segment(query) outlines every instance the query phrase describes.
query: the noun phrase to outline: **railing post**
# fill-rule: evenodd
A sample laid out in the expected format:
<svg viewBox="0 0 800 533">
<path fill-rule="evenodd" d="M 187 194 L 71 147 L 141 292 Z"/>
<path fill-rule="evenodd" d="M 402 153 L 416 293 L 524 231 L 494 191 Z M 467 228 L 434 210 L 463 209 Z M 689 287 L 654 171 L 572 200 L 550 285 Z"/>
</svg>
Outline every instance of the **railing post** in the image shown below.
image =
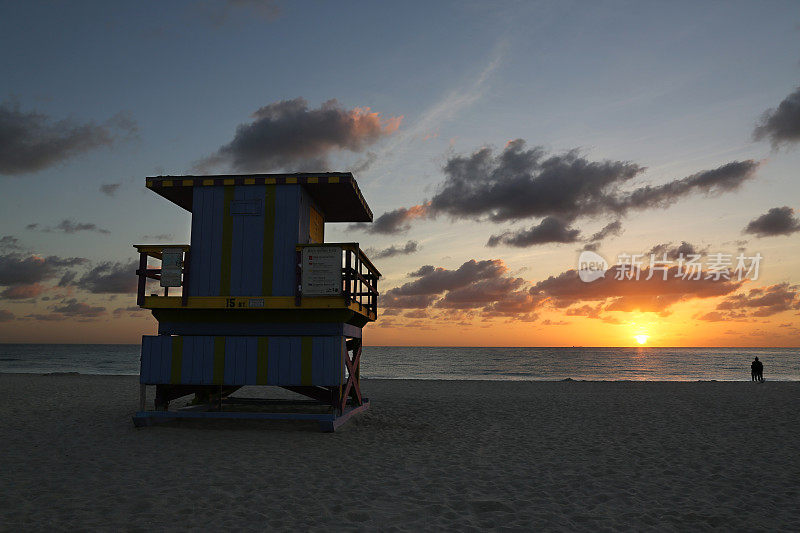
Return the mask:
<svg viewBox="0 0 800 533">
<path fill-rule="evenodd" d="M 295 294 L 295 306 L 301 306 L 302 288 L 302 250 L 296 250 L 296 271 Z"/>
<path fill-rule="evenodd" d="M 143 252 L 140 252 L 139 268 L 137 271 L 138 276 L 139 276 L 137 292 L 137 305 L 141 307 L 144 305 L 145 291 L 146 281 L 147 259 L 147 254 Z"/>
<path fill-rule="evenodd" d="M 190 261 L 190 249 L 187 249 L 184 254 L 184 258 L 182 268 L 183 272 L 182 287 L 181 306 L 186 307 L 188 303 L 189 293 L 189 285 L 190 267 L 189 269 Z"/>
<path fill-rule="evenodd" d="M 346 305 L 350 305 L 350 299 L 351 291 L 350 287 L 351 273 L 350 274 L 351 266 L 351 256 L 352 250 L 346 247 L 345 260 L 345 301 Z"/>
</svg>

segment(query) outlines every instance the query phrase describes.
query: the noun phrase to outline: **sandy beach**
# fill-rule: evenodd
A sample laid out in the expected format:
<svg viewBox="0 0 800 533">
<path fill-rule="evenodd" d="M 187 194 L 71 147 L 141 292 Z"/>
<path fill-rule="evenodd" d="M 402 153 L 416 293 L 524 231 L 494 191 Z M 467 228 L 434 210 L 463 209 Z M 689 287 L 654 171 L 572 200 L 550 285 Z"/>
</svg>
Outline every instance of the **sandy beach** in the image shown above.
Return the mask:
<svg viewBox="0 0 800 533">
<path fill-rule="evenodd" d="M 800 383 L 704 382 L 700 383 L 419 381 L 365 380 L 363 387 L 374 407 L 333 434 L 318 433 L 315 423 L 280 422 L 188 421 L 136 430 L 130 418 L 137 405 L 137 377 L 109 376 L 0 374 L 0 435 L 4 447 L 0 459 L 0 529 L 9 531 L 67 529 L 137 530 L 193 528 L 243 530 L 285 529 L 420 530 L 497 528 L 511 530 L 797 530 L 800 526 Z"/>
</svg>

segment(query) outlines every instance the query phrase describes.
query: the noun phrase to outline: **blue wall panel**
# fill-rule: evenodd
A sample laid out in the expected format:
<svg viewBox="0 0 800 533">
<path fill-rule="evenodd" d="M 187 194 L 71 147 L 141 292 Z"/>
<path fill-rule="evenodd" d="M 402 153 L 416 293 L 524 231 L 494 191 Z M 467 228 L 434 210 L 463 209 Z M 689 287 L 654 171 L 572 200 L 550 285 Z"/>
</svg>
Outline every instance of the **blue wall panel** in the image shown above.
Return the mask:
<svg viewBox="0 0 800 533">
<path fill-rule="evenodd" d="M 255 385 L 257 382 L 257 361 L 258 337 L 249 336 L 244 338 L 247 345 L 245 367 L 245 377 L 244 382 L 249 385 Z"/>
<path fill-rule="evenodd" d="M 268 364 L 268 369 L 267 384 L 272 385 L 277 385 L 280 381 L 280 359 L 279 354 L 283 349 L 284 343 L 282 337 L 269 337 L 268 342 L 268 351 L 269 355 Z"/>
<path fill-rule="evenodd" d="M 276 186 L 275 219 L 275 235 L 273 273 L 273 296 L 294 296 L 294 290 L 296 271 L 295 265 L 296 261 L 295 248 L 299 241 L 299 199 L 301 186 L 297 185 Z"/>
<path fill-rule="evenodd" d="M 267 373 L 267 385 L 302 386 L 302 336 L 273 336 L 267 338 L 269 353 Z M 257 384 L 258 336 L 230 336 L 225 338 L 224 370 L 223 383 L 227 385 L 253 385 Z M 182 336 L 183 349 L 182 354 L 180 383 L 213 385 L 214 351 L 215 336 L 201 336 Z M 172 344 L 175 337 L 160 335 L 156 336 L 143 336 L 140 372 L 140 382 L 150 384 L 167 384 L 172 382 Z M 312 340 L 311 367 L 312 384 L 322 386 L 339 385 L 341 357 L 341 336 L 313 336 Z"/>
<path fill-rule="evenodd" d="M 190 283 L 189 292 L 191 296 L 219 296 L 221 253 L 222 227 L 224 192 L 224 186 L 199 186 L 193 188 L 193 204 L 191 246 Z"/>
</svg>

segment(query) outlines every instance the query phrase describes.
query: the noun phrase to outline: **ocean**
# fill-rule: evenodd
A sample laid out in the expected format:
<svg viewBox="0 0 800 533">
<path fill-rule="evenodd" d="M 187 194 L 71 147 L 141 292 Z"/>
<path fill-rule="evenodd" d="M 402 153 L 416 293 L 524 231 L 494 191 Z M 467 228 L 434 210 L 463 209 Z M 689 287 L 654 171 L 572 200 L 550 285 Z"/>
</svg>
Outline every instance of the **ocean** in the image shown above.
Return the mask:
<svg viewBox="0 0 800 533">
<path fill-rule="evenodd" d="M 600 348 L 436 347 L 390 347 L 368 346 L 362 350 L 361 376 L 367 378 L 408 379 L 557 381 L 567 379 L 598 381 L 628 380 L 645 381 L 691 381 L 704 380 L 733 381 L 750 379 L 750 363 L 756 355 L 764 364 L 764 375 L 767 380 L 786 381 L 800 381 L 800 348 Z M 140 345 L 0 344 L 0 372 L 43 373 L 64 373 L 138 375 Z"/>
</svg>

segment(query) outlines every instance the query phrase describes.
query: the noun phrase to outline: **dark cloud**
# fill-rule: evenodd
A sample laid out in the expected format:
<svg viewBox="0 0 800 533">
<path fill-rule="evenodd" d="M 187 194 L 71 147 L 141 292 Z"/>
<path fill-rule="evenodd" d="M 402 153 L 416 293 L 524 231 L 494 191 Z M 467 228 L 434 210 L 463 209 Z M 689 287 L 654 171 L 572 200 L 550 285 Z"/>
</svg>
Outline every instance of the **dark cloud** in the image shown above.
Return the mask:
<svg viewBox="0 0 800 533">
<path fill-rule="evenodd" d="M 308 104 L 302 97 L 270 104 L 259 109 L 252 116 L 254 121 L 238 125 L 233 140 L 219 149 L 216 153 L 201 161 L 197 166 L 201 170 L 222 166 L 229 167 L 237 171 L 254 172 L 277 169 L 318 171 L 327 168 L 326 156 L 335 149 L 358 152 L 397 130 L 403 117 L 395 117 L 382 121 L 378 114 L 367 108 L 344 109 L 336 100 L 329 100 L 316 109 L 309 109 Z"/>
<path fill-rule="evenodd" d="M 93 318 L 99 316 L 105 312 L 105 307 L 91 306 L 83 302 L 80 302 L 73 298 L 65 301 L 60 304 L 53 307 L 53 312 L 71 318 Z"/>
<path fill-rule="evenodd" d="M 510 294 L 521 288 L 525 282 L 522 278 L 516 278 L 505 276 L 492 277 L 494 278 L 478 280 L 464 286 L 448 291 L 445 296 L 436 302 L 435 307 L 462 309 L 471 309 L 483 307 L 505 299 Z"/>
<path fill-rule="evenodd" d="M 415 280 L 390 290 L 383 296 L 383 305 L 389 308 L 419 309 L 432 308 L 447 310 L 461 310 L 480 309 L 483 317 L 488 318 L 501 316 L 534 319 L 532 314 L 541 300 L 524 288 L 525 281 L 521 278 L 510 276 L 507 267 L 501 259 L 479 261 L 471 260 L 464 263 L 457 269 L 453 270 L 426 265 L 408 275 Z M 461 319 L 460 315 L 455 318 Z"/>
<path fill-rule="evenodd" d="M 12 312 L 5 310 L 0 309 L 0 322 L 6 322 L 11 321 L 15 319 L 15 316 Z"/>
<path fill-rule="evenodd" d="M 141 308 L 137 306 L 130 306 L 122 308 L 121 307 L 114 309 L 113 314 L 114 318 L 118 318 L 126 313 L 132 317 L 138 317 L 147 314 L 147 310 Z"/>
<path fill-rule="evenodd" d="M 72 221 L 73 220 L 64 219 L 53 229 L 55 230 L 70 234 L 82 231 L 92 231 L 104 234 L 110 234 L 110 231 L 99 227 L 93 223 L 84 223 Z"/>
<path fill-rule="evenodd" d="M 631 209 L 640 209 L 669 206 L 680 198 L 695 192 L 701 192 L 707 194 L 717 194 L 736 189 L 753 176 L 760 163 L 751 160 L 735 161 L 721 166 L 715 169 L 700 172 L 684 178 L 675 180 L 659 186 L 645 186 L 635 189 L 629 194 L 625 194 L 609 199 L 610 207 L 618 213 L 624 213 Z"/>
<path fill-rule="evenodd" d="M 622 232 L 622 225 L 620 219 L 615 221 L 611 222 L 590 237 L 589 241 L 600 241 L 610 236 L 619 236 Z"/>
<path fill-rule="evenodd" d="M 367 170 L 377 161 L 378 157 L 377 153 L 371 152 L 367 152 L 364 157 L 353 165 L 353 166 L 348 170 L 354 174 L 358 174 Z"/>
<path fill-rule="evenodd" d="M 164 233 L 166 234 L 144 235 L 142 238 L 145 240 L 150 240 L 159 241 L 170 240 L 173 238 L 173 234 L 169 233 Z"/>
<path fill-rule="evenodd" d="M 592 306 L 584 304 L 586 305 L 577 306 L 566 309 L 565 314 L 568 316 L 580 316 L 597 319 L 601 318 L 600 312 L 602 306 L 600 305 Z"/>
<path fill-rule="evenodd" d="M 759 237 L 787 235 L 800 231 L 800 218 L 794 215 L 794 210 L 788 206 L 771 208 L 766 213 L 749 222 L 743 232 L 757 235 Z"/>
<path fill-rule="evenodd" d="M 129 136 L 135 132 L 136 127 L 132 119 L 120 114 L 101 125 L 91 122 L 81 123 L 68 119 L 55 121 L 43 113 L 21 111 L 17 104 L 6 102 L 0 105 L 0 174 L 11 175 L 35 172 L 96 148 L 113 144 L 122 136 Z"/>
<path fill-rule="evenodd" d="M 380 259 L 393 257 L 399 255 L 407 255 L 412 254 L 418 251 L 418 243 L 410 239 L 405 245 L 401 246 L 394 245 L 380 250 L 369 250 L 367 255 L 374 259 Z"/>
<path fill-rule="evenodd" d="M 476 218 L 487 217 L 496 222 L 536 217 L 557 216 L 570 221 L 582 214 L 592 214 L 608 210 L 609 197 L 616 187 L 643 172 L 645 168 L 630 162 L 613 161 L 593 162 L 579 156 L 575 150 L 559 155 L 547 157 L 543 148 L 525 149 L 525 140 L 518 139 L 508 143 L 503 152 L 495 156 L 490 148 L 483 148 L 468 156 L 457 155 L 449 159 L 444 168 L 446 179 L 432 199 L 429 207 L 433 214 L 445 214 L 458 218 Z"/>
<path fill-rule="evenodd" d="M 54 227 L 43 227 L 38 223 L 27 224 L 26 229 L 31 230 L 39 230 L 45 232 L 62 232 L 68 234 L 72 234 L 83 231 L 91 231 L 103 234 L 110 234 L 109 230 L 100 227 L 93 223 L 78 222 L 68 219 L 64 219 Z"/>
<path fill-rule="evenodd" d="M 59 287 L 66 287 L 72 285 L 74 285 L 74 281 L 77 275 L 75 271 L 68 271 L 63 274 L 60 279 L 57 285 Z"/>
<path fill-rule="evenodd" d="M 0 237 L 0 251 L 17 251 L 22 249 L 18 239 L 10 235 L 5 235 L 7 236 Z"/>
<path fill-rule="evenodd" d="M 718 312 L 723 310 L 725 318 L 762 317 L 769 316 L 792 309 L 800 309 L 800 289 L 787 283 L 782 283 L 766 287 L 753 289 L 746 293 L 735 294 L 724 299 L 716 308 Z"/>
<path fill-rule="evenodd" d="M 0 286 L 19 285 L 27 285 L 37 283 L 54 277 L 59 274 L 61 269 L 86 263 L 89 260 L 82 258 L 63 258 L 55 256 L 51 256 L 44 258 L 32 255 L 28 257 L 18 253 L 11 253 L 0 256 Z"/>
<path fill-rule="evenodd" d="M 554 243 L 571 243 L 579 240 L 580 231 L 576 229 L 570 228 L 569 223 L 555 217 L 549 216 L 542 220 L 539 224 L 527 229 L 523 229 L 512 232 L 508 231 L 501 234 L 492 235 L 487 242 L 487 246 L 494 247 L 501 243 L 516 247 L 526 247 L 539 244 Z"/>
<path fill-rule="evenodd" d="M 0 298 L 4 299 L 15 300 L 28 299 L 37 297 L 43 292 L 44 287 L 37 283 L 25 284 L 13 285 L 0 292 Z"/>
<path fill-rule="evenodd" d="M 106 184 L 100 184 L 99 191 L 108 196 L 113 197 L 121 186 L 121 183 L 110 183 Z"/>
<path fill-rule="evenodd" d="M 584 305 L 588 302 L 601 302 L 605 311 L 636 311 L 665 313 L 672 305 L 682 301 L 698 298 L 707 298 L 726 295 L 736 291 L 743 282 L 722 279 L 715 281 L 711 279 L 684 279 L 676 266 L 669 268 L 665 273 L 656 270 L 648 281 L 649 267 L 642 268 L 639 279 L 616 279 L 617 266 L 613 265 L 607 272 L 605 277 L 588 283 L 582 282 L 575 270 L 569 270 L 536 283 L 531 289 L 532 293 L 548 299 L 555 307 L 568 307 L 574 305 Z"/>
<path fill-rule="evenodd" d="M 128 263 L 112 262 L 106 262 L 98 264 L 87 273 L 77 282 L 77 286 L 92 293 L 136 293 L 138 280 L 135 272 L 138 267 L 138 261 L 132 261 Z"/>
<path fill-rule="evenodd" d="M 349 230 L 363 230 L 369 233 L 380 234 L 397 234 L 407 232 L 410 228 L 410 222 L 415 219 L 427 216 L 427 205 L 417 205 L 409 208 L 399 208 L 382 214 L 371 223 L 364 223 L 350 224 Z"/>
<path fill-rule="evenodd" d="M 666 254 L 667 260 L 675 260 L 682 256 L 687 259 L 690 255 L 695 255 L 702 254 L 708 251 L 709 247 L 702 247 L 683 241 L 678 245 L 671 243 L 664 243 L 653 246 L 647 254 L 655 255 L 656 260 L 661 260 Z"/>
<path fill-rule="evenodd" d="M 800 86 L 795 91 L 787 96 L 775 109 L 771 109 L 764 113 L 760 121 L 754 129 L 753 136 L 755 140 L 769 139 L 774 147 L 778 147 L 781 143 L 794 143 L 800 141 Z"/>
<path fill-rule="evenodd" d="M 696 193 L 715 194 L 734 190 L 753 175 L 759 164 L 751 160 L 733 162 L 659 185 L 646 185 L 631 189 L 623 188 L 646 169 L 630 161 L 590 161 L 574 150 L 558 155 L 549 155 L 540 147 L 526 149 L 524 140 L 518 139 L 508 143 L 502 152 L 495 155 L 491 148 L 484 148 L 468 156 L 458 155 L 451 157 L 444 166 L 445 179 L 429 203 L 425 204 L 427 216 L 448 215 L 457 219 L 487 219 L 497 222 L 534 218 L 543 218 L 538 225 L 526 230 L 495 235 L 488 241 L 490 246 L 503 242 L 517 247 L 552 242 L 575 242 L 579 238 L 578 230 L 569 227 L 569 223 L 581 217 L 604 215 L 622 216 L 633 210 L 667 207 L 682 198 Z M 622 224 L 617 221 L 612 223 L 592 237 L 600 238 L 619 233 Z M 407 220 L 401 218 L 401 228 L 408 229 Z M 397 210 L 391 214 L 402 215 L 402 211 Z"/>
</svg>

